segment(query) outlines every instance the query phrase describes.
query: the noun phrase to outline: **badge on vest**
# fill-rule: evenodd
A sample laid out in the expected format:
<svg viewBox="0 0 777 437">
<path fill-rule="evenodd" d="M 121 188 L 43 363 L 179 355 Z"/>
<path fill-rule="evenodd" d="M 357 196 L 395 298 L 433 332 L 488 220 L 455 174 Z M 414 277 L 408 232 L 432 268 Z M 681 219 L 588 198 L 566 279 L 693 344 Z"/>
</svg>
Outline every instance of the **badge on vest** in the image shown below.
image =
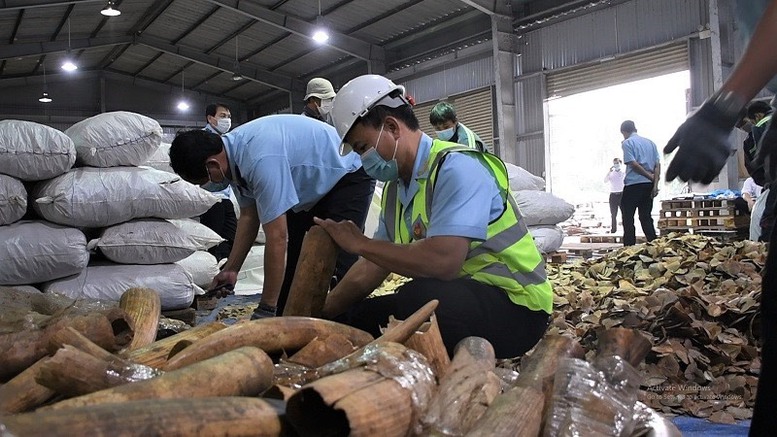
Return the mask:
<svg viewBox="0 0 777 437">
<path fill-rule="evenodd" d="M 421 217 L 417 218 L 412 227 L 413 240 L 418 240 L 422 239 L 426 237 L 426 227 L 420 218 Z"/>
</svg>

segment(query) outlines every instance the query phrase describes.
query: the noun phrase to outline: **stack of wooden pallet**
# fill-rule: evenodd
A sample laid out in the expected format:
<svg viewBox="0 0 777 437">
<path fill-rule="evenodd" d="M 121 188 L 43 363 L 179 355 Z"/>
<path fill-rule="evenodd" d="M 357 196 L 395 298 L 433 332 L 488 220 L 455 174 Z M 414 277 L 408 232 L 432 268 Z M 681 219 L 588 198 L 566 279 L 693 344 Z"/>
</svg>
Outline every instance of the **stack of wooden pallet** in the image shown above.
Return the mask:
<svg viewBox="0 0 777 437">
<path fill-rule="evenodd" d="M 726 239 L 744 239 L 747 235 L 750 218 L 749 214 L 744 214 L 734 206 L 734 200 L 724 199 L 675 199 L 662 201 L 661 216 L 657 224 L 662 236 L 674 232 L 684 232 L 714 236 Z"/>
<path fill-rule="evenodd" d="M 596 235 L 580 235 L 580 243 L 600 243 L 621 244 L 623 243 L 623 239 L 622 235 L 612 234 L 600 234 Z M 636 243 L 645 243 L 647 239 L 643 236 L 636 236 Z"/>
</svg>

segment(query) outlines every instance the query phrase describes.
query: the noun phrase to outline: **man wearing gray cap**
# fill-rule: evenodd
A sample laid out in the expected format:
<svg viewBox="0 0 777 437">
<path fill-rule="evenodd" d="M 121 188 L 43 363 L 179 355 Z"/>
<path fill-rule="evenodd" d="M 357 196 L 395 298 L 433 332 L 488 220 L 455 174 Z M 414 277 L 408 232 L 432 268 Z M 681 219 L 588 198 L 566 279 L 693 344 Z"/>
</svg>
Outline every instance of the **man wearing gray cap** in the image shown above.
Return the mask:
<svg viewBox="0 0 777 437">
<path fill-rule="evenodd" d="M 307 83 L 306 95 L 304 99 L 306 103 L 302 115 L 313 118 L 331 125 L 331 119 L 328 114 L 331 111 L 333 98 L 336 94 L 330 81 L 323 78 L 313 78 Z"/>
</svg>

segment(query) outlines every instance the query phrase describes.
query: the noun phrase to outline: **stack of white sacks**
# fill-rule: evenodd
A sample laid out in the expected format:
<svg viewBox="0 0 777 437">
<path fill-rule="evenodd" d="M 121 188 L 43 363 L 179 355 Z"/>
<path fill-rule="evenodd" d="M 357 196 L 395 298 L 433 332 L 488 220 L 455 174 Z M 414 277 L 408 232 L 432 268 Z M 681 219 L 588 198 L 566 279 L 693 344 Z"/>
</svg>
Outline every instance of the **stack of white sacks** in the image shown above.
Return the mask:
<svg viewBox="0 0 777 437">
<path fill-rule="evenodd" d="M 0 285 L 35 285 L 44 292 L 55 292 L 74 298 L 85 297 L 117 301 L 126 289 L 132 287 L 149 287 L 159 292 L 164 310 L 185 308 L 217 272 L 216 259 L 205 250 L 223 241 L 215 232 L 188 218 L 202 214 L 220 199 L 170 173 L 140 166 L 160 147 L 162 129 L 154 119 L 128 112 L 113 112 L 101 114 L 78 123 L 64 132 L 33 122 L 10 120 L 0 121 L 0 242 Z M 87 235 L 95 238 L 87 242 Z"/>
<path fill-rule="evenodd" d="M 545 254 L 558 251 L 563 243 L 565 232 L 557 225 L 567 220 L 575 213 L 574 206 L 551 193 L 545 191 L 545 181 L 520 167 L 506 162 L 511 190 L 524 220 L 540 252 Z"/>
</svg>

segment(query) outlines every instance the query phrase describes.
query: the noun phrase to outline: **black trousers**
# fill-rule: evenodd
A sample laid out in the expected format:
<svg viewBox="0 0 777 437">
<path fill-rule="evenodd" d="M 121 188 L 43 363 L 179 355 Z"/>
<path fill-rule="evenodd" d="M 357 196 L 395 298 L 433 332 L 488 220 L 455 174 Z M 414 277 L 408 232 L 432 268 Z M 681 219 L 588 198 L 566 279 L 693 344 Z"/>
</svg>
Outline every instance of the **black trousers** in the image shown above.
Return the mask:
<svg viewBox="0 0 777 437">
<path fill-rule="evenodd" d="M 609 203 L 611 215 L 611 233 L 617 233 L 617 215 L 623 194 L 622 192 L 611 192 L 609 196 Z"/>
<path fill-rule="evenodd" d="M 206 212 L 200 216 L 200 222 L 215 232 L 226 240 L 208 250 L 219 260 L 228 257 L 232 248 L 236 234 L 237 220 L 234 209 L 233 204 L 230 199 L 223 199 L 212 207 Z"/>
<path fill-rule="evenodd" d="M 749 434 L 751 436 L 767 436 L 774 435 L 777 424 L 777 357 L 777 254 L 773 249 L 777 247 L 777 233 L 769 228 L 769 251 L 764 271 L 761 299 L 761 338 L 762 342 L 761 363 L 756 399 Z M 768 162 L 773 166 L 777 165 L 775 158 L 777 150 L 777 127 L 774 123 L 770 123 L 769 128 L 762 138 L 760 146 L 764 153 L 771 158 Z M 774 201 L 770 203 L 772 190 L 777 191 L 773 180 L 770 184 L 771 188 L 764 215 L 769 217 L 765 225 L 763 217 L 761 224 L 774 228 L 774 218 L 777 214 L 777 206 Z M 776 169 L 772 167 L 769 174 L 773 177 L 777 174 Z"/>
<path fill-rule="evenodd" d="M 434 298 L 440 301 L 435 313 L 442 338 L 449 355 L 453 356 L 454 347 L 463 339 L 469 336 L 478 336 L 486 339 L 493 345 L 497 358 L 507 358 L 521 356 L 535 345 L 546 331 L 549 321 L 549 315 L 542 311 L 533 311 L 511 302 L 505 292 L 498 288 L 469 279 L 457 279 L 450 281 L 425 278 L 412 280 L 399 288 L 397 293 L 368 299 L 356 304 L 347 312 L 335 319 L 340 322 L 359 328 L 370 333 L 377 338 L 380 334 L 379 327 L 386 326 L 390 315 L 403 320 Z"/>
<path fill-rule="evenodd" d="M 286 214 L 288 235 L 286 265 L 283 282 L 277 306 L 280 316 L 287 301 L 292 281 L 300 255 L 302 244 L 306 233 L 313 225 L 313 217 L 328 218 L 338 221 L 349 220 L 363 230 L 376 182 L 361 169 L 357 171 L 346 175 L 315 205 L 308 211 L 293 212 L 289 210 Z M 342 278 L 359 257 L 341 250 L 337 260 L 334 275 L 338 280 Z"/>
<path fill-rule="evenodd" d="M 628 246 L 636 244 L 636 237 L 634 221 L 634 215 L 637 210 L 642 229 L 648 241 L 653 241 L 656 237 L 656 233 L 651 215 L 653 204 L 652 190 L 653 186 L 652 182 L 625 186 L 624 189 L 620 207 L 621 209 L 624 232 L 623 238 L 624 246 Z"/>
</svg>

